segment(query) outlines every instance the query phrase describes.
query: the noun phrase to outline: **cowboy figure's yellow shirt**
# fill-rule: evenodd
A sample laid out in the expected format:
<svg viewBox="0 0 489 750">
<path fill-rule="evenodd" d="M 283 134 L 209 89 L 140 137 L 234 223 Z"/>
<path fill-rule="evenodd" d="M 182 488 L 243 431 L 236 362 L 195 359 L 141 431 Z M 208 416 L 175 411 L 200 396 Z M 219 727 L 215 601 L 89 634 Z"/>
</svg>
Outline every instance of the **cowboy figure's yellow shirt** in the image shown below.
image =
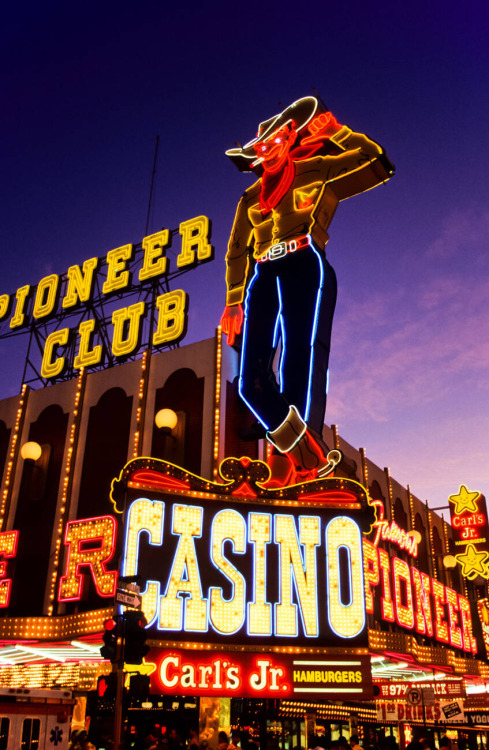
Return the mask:
<svg viewBox="0 0 489 750">
<path fill-rule="evenodd" d="M 226 304 L 230 306 L 243 302 L 246 286 L 254 260 L 258 259 L 274 244 L 310 234 L 317 247 L 324 248 L 328 240 L 327 230 L 339 201 L 355 195 L 385 182 L 392 175 L 392 168 L 381 147 L 365 135 L 353 132 L 348 127 L 342 127 L 340 131 L 330 139 L 343 153 L 333 156 L 318 156 L 294 163 L 295 173 L 292 185 L 280 202 L 271 212 L 263 216 L 259 203 L 261 184 L 260 179 L 246 190 L 238 205 L 226 256 L 227 270 L 226 276 L 227 290 Z"/>
</svg>

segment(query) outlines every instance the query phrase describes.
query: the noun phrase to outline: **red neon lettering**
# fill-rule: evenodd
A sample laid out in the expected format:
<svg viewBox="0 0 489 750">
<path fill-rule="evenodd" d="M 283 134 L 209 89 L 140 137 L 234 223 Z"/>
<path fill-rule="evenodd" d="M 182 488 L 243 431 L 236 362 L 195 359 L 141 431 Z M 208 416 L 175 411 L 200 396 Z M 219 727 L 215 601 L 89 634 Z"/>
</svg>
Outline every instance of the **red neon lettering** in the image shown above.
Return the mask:
<svg viewBox="0 0 489 750">
<path fill-rule="evenodd" d="M 455 516 L 452 521 L 452 525 L 457 528 L 469 526 L 482 526 L 486 524 L 487 520 L 485 516 L 481 513 L 473 514 L 469 516 Z"/>
<path fill-rule="evenodd" d="M 418 552 L 416 539 L 408 534 L 409 533 L 402 529 L 393 521 L 389 522 L 385 517 L 385 509 L 382 500 L 375 500 L 372 504 L 378 508 L 379 518 L 375 521 L 373 525 L 376 529 L 376 534 L 373 545 L 378 546 L 380 539 L 394 543 L 402 550 L 406 550 L 411 556 L 416 557 Z"/>
<path fill-rule="evenodd" d="M 458 596 L 456 592 L 450 588 L 446 588 L 446 595 L 448 614 L 449 632 L 450 644 L 458 648 L 462 648 L 462 633 L 460 627 L 458 627 Z"/>
<path fill-rule="evenodd" d="M 390 580 L 390 561 L 388 553 L 382 549 L 378 549 L 379 557 L 380 570 L 382 581 L 382 589 L 381 610 L 383 619 L 393 622 L 395 618 L 394 615 L 394 608 L 393 604 Z"/>
<path fill-rule="evenodd" d="M 392 582 L 389 555 L 383 548 L 376 548 L 370 542 L 363 540 L 366 611 L 372 614 L 374 605 L 374 593 L 372 589 L 381 583 L 381 618 L 391 623 L 395 618 L 401 627 L 408 629 L 414 628 L 419 634 L 433 637 L 442 642 L 472 653 L 477 653 L 477 644 L 473 634 L 470 605 L 466 598 L 447 588 L 443 584 L 397 558 L 393 559 Z M 393 591 L 396 607 L 394 611 Z"/>
<path fill-rule="evenodd" d="M 459 595 L 459 607 L 461 618 L 463 641 L 463 649 L 468 652 L 477 653 L 477 645 L 475 637 L 473 636 L 470 606 L 469 600 L 464 597 Z"/>
<path fill-rule="evenodd" d="M 410 570 L 408 564 L 404 561 L 394 557 L 393 564 L 394 588 L 396 604 L 397 623 L 403 627 L 411 629 L 414 627 L 414 621 L 413 598 L 411 583 Z M 402 602 L 402 581 L 404 585 L 406 603 Z"/>
<path fill-rule="evenodd" d="M 202 662 L 198 660 L 190 659 L 184 661 L 179 654 L 169 654 L 162 659 L 158 672 L 160 681 L 163 687 L 176 689 L 179 693 L 193 689 L 200 693 L 204 691 L 210 693 L 214 693 L 223 689 L 235 691 L 239 691 L 242 684 L 240 665 L 234 664 L 224 657 L 216 658 L 209 662 Z"/>
<path fill-rule="evenodd" d="M 413 567 L 411 570 L 414 587 L 415 613 L 416 631 L 421 634 L 425 634 L 431 638 L 433 635 L 433 622 L 430 601 L 430 576 Z"/>
<path fill-rule="evenodd" d="M 17 552 L 19 531 L 9 531 L 0 533 L 0 556 L 6 558 L 12 558 L 16 556 Z M 12 580 L 6 578 L 7 570 L 7 566 L 6 562 L 0 562 L 0 569 L 0 583 L 0 607 L 4 608 L 9 606 L 11 592 Z"/>
<path fill-rule="evenodd" d="M 449 643 L 448 625 L 447 623 L 443 618 L 445 613 L 444 606 L 446 599 L 445 586 L 438 581 L 432 579 L 432 590 L 434 602 L 435 618 L 435 637 L 442 642 Z"/>
<path fill-rule="evenodd" d="M 460 536 L 460 538 L 465 540 L 474 539 L 478 538 L 478 534 L 477 529 L 467 527 L 462 529 Z"/>
<path fill-rule="evenodd" d="M 374 601 L 372 587 L 378 585 L 380 580 L 379 573 L 378 553 L 376 546 L 367 540 L 363 540 L 364 575 L 365 581 L 365 589 L 366 611 L 369 615 L 374 613 Z"/>
<path fill-rule="evenodd" d="M 106 565 L 112 558 L 115 552 L 116 534 L 116 521 L 111 515 L 95 518 L 67 522 L 64 542 L 68 549 L 65 571 L 65 575 L 61 577 L 59 588 L 59 601 L 80 600 L 84 573 L 80 573 L 81 568 L 88 567 L 99 596 L 104 597 L 114 597 L 117 579 L 117 571 L 107 571 Z"/>
</svg>

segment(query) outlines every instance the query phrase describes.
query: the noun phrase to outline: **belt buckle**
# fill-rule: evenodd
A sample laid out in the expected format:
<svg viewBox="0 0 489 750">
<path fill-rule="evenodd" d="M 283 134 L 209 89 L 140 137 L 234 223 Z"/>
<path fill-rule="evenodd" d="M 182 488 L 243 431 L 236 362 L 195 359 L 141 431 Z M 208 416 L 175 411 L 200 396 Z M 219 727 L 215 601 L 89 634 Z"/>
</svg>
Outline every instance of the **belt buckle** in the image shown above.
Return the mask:
<svg viewBox="0 0 489 750">
<path fill-rule="evenodd" d="M 270 247 L 268 251 L 268 256 L 270 260 L 279 259 L 287 254 L 287 242 L 280 242 Z"/>
</svg>

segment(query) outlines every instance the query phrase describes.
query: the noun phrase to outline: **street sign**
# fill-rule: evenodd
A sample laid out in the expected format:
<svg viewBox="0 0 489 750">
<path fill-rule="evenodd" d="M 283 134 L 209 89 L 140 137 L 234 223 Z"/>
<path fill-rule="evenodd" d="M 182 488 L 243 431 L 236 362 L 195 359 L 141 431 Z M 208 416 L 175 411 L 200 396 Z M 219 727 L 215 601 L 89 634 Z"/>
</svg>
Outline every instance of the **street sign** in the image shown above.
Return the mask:
<svg viewBox="0 0 489 750">
<path fill-rule="evenodd" d="M 115 603 L 130 607 L 134 609 L 141 610 L 141 604 L 142 600 L 140 595 L 136 593 L 130 592 L 124 589 L 117 589 L 115 597 Z"/>
<path fill-rule="evenodd" d="M 413 706 L 417 706 L 422 705 L 422 690 L 419 688 L 410 688 L 406 694 L 406 698 L 408 703 Z"/>
<path fill-rule="evenodd" d="M 427 706 L 433 706 L 435 703 L 435 692 L 433 688 L 425 688 L 418 687 L 414 688 L 410 688 L 405 695 L 408 703 L 413 706 L 418 706 L 422 705 Z"/>
</svg>

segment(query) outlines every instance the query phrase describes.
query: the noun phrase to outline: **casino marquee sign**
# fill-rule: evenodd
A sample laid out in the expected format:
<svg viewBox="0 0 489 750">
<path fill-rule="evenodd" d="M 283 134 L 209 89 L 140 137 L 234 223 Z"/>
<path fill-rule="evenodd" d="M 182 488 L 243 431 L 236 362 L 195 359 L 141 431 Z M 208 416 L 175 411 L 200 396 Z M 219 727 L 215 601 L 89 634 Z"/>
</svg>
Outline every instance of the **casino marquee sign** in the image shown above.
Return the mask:
<svg viewBox="0 0 489 750">
<path fill-rule="evenodd" d="M 122 576 L 140 575 L 144 585 L 142 603 L 152 641 L 160 645 L 147 657 L 154 666 L 152 689 L 157 692 L 286 697 L 314 691 L 325 695 L 370 698 L 372 689 L 368 648 L 362 544 L 362 534 L 370 531 L 376 515 L 361 485 L 348 479 L 327 478 L 276 490 L 264 489 L 269 470 L 263 463 L 244 459 L 226 459 L 221 466 L 222 483 L 207 481 L 158 459 L 134 459 L 113 483 L 112 498 L 117 510 L 125 513 Z"/>
<path fill-rule="evenodd" d="M 146 667 L 153 691 L 173 694 L 287 697 L 307 692 L 366 699 L 372 697 L 367 616 L 396 625 L 409 634 L 419 634 L 458 652 L 457 657 L 479 652 L 468 599 L 420 570 L 416 561 L 417 549 L 410 534 L 385 518 L 382 502 L 369 499 L 363 487 L 354 480 L 330 476 L 282 488 L 266 489 L 269 468 L 258 460 L 227 458 L 220 466 L 220 481 L 210 481 L 160 459 L 136 458 L 129 462 L 111 485 L 114 514 L 67 521 L 63 541 L 63 573 L 56 588 L 59 603 L 81 600 L 86 579 L 90 577 L 102 601 L 113 604 L 119 572 L 124 577 L 140 577 L 142 608 L 148 622 L 148 637 L 152 648 Z M 8 610 L 11 589 L 18 584 L 5 562 L 0 575 L 0 607 Z M 10 531 L 0 534 L 3 558 L 15 558 L 19 532 Z M 388 553 L 381 542 L 388 542 L 412 557 L 411 564 L 397 555 Z"/>
<path fill-rule="evenodd" d="M 122 576 L 140 575 L 146 583 L 142 605 L 151 629 L 161 638 L 240 645 L 368 648 L 361 533 L 369 531 L 376 517 L 361 485 L 351 480 L 328 478 L 277 490 L 263 489 L 269 471 L 263 463 L 244 459 L 226 459 L 220 469 L 225 485 L 207 481 L 157 459 L 134 459 L 113 484 L 112 496 L 117 508 L 126 510 Z"/>
</svg>

